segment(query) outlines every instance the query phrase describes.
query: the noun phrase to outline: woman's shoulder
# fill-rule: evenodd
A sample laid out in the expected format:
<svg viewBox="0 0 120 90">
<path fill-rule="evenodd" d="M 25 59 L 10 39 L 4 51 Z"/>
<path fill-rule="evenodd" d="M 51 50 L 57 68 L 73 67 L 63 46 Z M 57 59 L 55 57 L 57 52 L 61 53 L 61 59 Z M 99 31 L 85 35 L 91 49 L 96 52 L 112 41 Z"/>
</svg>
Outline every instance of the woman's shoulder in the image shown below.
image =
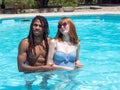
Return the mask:
<svg viewBox="0 0 120 90">
<path fill-rule="evenodd" d="M 49 37 L 47 37 L 48 44 L 50 44 L 51 38 Z"/>
<path fill-rule="evenodd" d="M 54 44 L 58 41 L 56 39 L 52 38 L 51 40 L 51 44 Z"/>
<path fill-rule="evenodd" d="M 53 38 L 47 37 L 47 40 L 51 40 Z"/>
<path fill-rule="evenodd" d="M 80 45 L 80 41 L 78 41 L 78 45 Z"/>
<path fill-rule="evenodd" d="M 80 42 L 79 40 L 77 44 L 74 45 L 78 47 L 80 46 Z"/>
</svg>

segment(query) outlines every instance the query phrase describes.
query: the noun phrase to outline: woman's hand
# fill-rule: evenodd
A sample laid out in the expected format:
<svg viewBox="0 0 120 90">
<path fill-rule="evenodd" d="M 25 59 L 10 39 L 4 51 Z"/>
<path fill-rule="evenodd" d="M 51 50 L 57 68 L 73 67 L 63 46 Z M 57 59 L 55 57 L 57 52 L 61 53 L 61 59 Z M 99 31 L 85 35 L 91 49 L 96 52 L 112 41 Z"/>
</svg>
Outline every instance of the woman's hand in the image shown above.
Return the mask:
<svg viewBox="0 0 120 90">
<path fill-rule="evenodd" d="M 84 67 L 83 66 L 83 63 L 82 65 L 78 59 L 75 63 L 75 69 L 80 68 Z"/>
<path fill-rule="evenodd" d="M 83 66 L 82 64 L 76 64 L 75 67 L 75 69 L 80 68 L 84 67 Z"/>
</svg>

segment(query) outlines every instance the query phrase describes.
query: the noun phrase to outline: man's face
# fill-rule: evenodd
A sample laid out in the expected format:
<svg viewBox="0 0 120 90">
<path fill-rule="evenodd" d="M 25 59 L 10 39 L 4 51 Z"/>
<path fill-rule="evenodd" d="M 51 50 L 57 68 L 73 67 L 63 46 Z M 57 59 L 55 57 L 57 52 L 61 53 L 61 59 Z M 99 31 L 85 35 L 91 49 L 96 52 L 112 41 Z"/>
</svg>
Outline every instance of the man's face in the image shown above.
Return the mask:
<svg viewBox="0 0 120 90">
<path fill-rule="evenodd" d="M 33 33 L 36 37 L 37 36 L 43 35 L 43 26 L 42 26 L 40 21 L 37 19 L 36 19 L 33 24 Z"/>
</svg>

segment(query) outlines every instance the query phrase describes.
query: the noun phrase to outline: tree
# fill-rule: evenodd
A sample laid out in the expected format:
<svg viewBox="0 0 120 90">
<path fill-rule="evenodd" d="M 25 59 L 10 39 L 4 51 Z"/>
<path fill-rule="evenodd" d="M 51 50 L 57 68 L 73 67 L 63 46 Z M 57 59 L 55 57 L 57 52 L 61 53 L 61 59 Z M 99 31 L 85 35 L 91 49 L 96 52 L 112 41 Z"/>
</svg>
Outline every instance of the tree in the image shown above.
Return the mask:
<svg viewBox="0 0 120 90">
<path fill-rule="evenodd" d="M 2 0 L 1 9 L 5 9 L 5 0 Z"/>
<path fill-rule="evenodd" d="M 92 4 L 92 1 L 94 0 L 85 0 L 85 4 Z"/>
<path fill-rule="evenodd" d="M 36 0 L 39 8 L 40 8 L 43 7 L 41 8 L 48 7 L 48 1 L 50 0 Z"/>
</svg>

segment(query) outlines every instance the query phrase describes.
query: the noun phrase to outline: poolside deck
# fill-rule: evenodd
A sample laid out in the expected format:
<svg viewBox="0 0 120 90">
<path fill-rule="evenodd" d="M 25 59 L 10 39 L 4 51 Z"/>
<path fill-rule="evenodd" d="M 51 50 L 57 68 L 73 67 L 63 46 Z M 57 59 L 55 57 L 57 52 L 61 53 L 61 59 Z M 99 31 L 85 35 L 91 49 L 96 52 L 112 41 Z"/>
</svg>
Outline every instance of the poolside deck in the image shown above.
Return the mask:
<svg viewBox="0 0 120 90">
<path fill-rule="evenodd" d="M 84 8 L 80 7 L 83 9 L 76 9 L 75 12 L 120 12 L 120 5 L 113 5 L 109 6 L 89 6 L 88 8 Z"/>
<path fill-rule="evenodd" d="M 61 16 L 65 15 L 63 16 L 68 15 L 73 15 L 88 14 L 120 14 L 120 5 L 114 5 L 116 6 L 112 5 L 110 6 L 85 6 L 75 7 L 74 11 L 70 12 L 66 12 L 62 9 L 64 8 L 54 8 L 50 9 L 52 8 L 38 9 L 27 9 L 26 12 L 22 13 L 16 13 L 18 14 L 14 13 L 15 14 L 11 13 L 4 13 L 4 15 L 1 11 L 0 14 L 0 18 L 12 17 L 10 18 L 15 17 L 19 17 L 23 16 L 25 17 L 38 15 L 51 16 L 58 16 L 56 15 L 60 16 L 61 14 Z"/>
</svg>

